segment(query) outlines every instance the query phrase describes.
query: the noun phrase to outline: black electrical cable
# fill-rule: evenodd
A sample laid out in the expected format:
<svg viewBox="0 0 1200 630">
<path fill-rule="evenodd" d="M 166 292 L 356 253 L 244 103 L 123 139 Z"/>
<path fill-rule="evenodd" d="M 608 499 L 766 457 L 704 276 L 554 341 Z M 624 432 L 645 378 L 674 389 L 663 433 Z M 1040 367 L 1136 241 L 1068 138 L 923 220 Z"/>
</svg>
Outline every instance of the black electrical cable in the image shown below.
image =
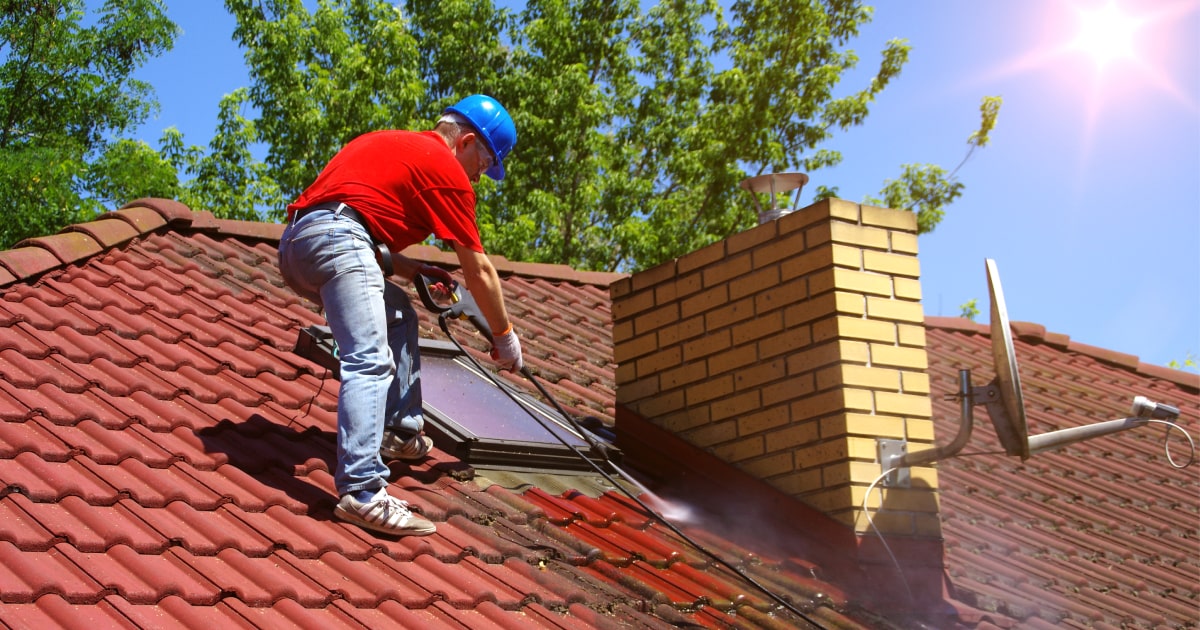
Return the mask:
<svg viewBox="0 0 1200 630">
<path fill-rule="evenodd" d="M 470 355 L 450 331 L 443 311 L 439 316 L 439 325 L 449 339 L 477 369 L 482 374 L 528 413 L 534 420 L 591 467 L 611 484 L 639 506 L 651 517 L 661 523 L 687 543 L 722 566 L 731 571 L 781 605 L 810 624 L 821 629 L 825 627 L 740 569 L 697 542 L 616 481 L 610 474 L 558 434 L 540 418 L 530 410 L 506 387 L 500 385 L 490 371 L 482 367 L 474 357 Z M 539 392 L 608 465 L 619 470 L 610 460 L 605 447 L 597 442 L 558 402 L 524 365 L 520 371 L 536 388 Z"/>
</svg>

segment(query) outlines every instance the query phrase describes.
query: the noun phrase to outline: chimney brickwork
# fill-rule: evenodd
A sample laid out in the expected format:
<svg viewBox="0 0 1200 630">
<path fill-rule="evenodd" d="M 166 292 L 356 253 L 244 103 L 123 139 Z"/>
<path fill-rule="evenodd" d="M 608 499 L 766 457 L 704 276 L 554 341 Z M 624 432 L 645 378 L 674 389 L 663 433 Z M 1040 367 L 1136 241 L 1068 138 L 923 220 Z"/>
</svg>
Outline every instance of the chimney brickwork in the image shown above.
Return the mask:
<svg viewBox="0 0 1200 630">
<path fill-rule="evenodd" d="M 725 240 L 612 284 L 617 403 L 863 533 L 869 527 L 861 508 L 869 484 L 880 474 L 876 438 L 908 439 L 910 451 L 934 442 L 917 249 L 915 214 L 829 199 L 730 237 Z M 913 467 L 911 488 L 876 488 L 868 503 L 875 525 L 888 534 L 940 537 L 935 470 Z"/>
</svg>

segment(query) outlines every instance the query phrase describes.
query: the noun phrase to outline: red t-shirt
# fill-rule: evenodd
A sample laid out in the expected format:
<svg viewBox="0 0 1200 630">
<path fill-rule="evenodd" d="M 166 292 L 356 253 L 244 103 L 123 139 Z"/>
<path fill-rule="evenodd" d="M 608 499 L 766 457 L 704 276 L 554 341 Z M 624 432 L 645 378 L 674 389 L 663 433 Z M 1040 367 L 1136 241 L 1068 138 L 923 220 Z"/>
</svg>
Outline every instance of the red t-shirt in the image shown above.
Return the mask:
<svg viewBox="0 0 1200 630">
<path fill-rule="evenodd" d="M 367 133 L 354 139 L 339 151 L 315 180 L 294 203 L 287 207 L 289 220 L 296 210 L 328 202 L 343 202 L 365 217 L 374 236 L 383 241 L 395 252 L 424 240 L 431 234 L 442 240 L 457 242 L 477 252 L 483 252 L 475 215 L 475 193 L 467 174 L 441 137 L 433 131 L 417 132 L 398 130 L 385 130 Z"/>
</svg>

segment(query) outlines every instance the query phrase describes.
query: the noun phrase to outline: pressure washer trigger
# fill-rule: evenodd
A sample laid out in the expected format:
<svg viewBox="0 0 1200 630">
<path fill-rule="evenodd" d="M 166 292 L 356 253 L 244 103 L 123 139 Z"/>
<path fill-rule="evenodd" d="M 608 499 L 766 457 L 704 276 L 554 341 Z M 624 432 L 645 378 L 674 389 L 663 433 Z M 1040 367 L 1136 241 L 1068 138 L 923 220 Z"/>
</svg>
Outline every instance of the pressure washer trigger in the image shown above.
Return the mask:
<svg viewBox="0 0 1200 630">
<path fill-rule="evenodd" d="M 460 285 L 456 285 L 450 295 L 451 304 L 447 305 L 438 304 L 433 296 L 431 286 L 442 281 L 418 273 L 414 283 L 419 297 L 426 308 L 440 317 L 458 319 L 467 321 L 475 327 L 489 342 L 493 341 L 490 327 L 480 311 L 470 292 Z"/>
<path fill-rule="evenodd" d="M 419 273 L 415 278 L 414 284 L 418 295 L 425 308 L 434 313 L 439 315 L 444 313 L 451 308 L 453 304 L 449 305 L 438 304 L 434 298 L 432 292 L 432 285 L 439 284 L 443 282 L 442 280 L 430 277 Z M 458 297 L 454 294 L 458 291 L 459 287 L 454 287 L 455 293 L 450 294 L 452 302 L 457 302 Z"/>
</svg>

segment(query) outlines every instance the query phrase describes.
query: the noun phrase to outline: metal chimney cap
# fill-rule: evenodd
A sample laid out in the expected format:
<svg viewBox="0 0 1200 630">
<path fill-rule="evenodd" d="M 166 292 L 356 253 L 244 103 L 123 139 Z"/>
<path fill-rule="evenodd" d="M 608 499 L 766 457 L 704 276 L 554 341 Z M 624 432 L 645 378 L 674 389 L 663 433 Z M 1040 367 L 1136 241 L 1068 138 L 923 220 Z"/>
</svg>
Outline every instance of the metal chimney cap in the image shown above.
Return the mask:
<svg viewBox="0 0 1200 630">
<path fill-rule="evenodd" d="M 796 208 L 778 208 L 777 203 L 777 195 L 795 190 L 792 206 L 798 204 L 801 191 L 804 185 L 809 182 L 809 178 L 805 173 L 790 172 L 786 173 L 770 173 L 744 179 L 739 183 L 740 187 L 752 193 L 754 204 L 758 211 L 758 219 L 760 225 L 779 218 L 794 211 Z M 756 194 L 765 194 L 769 196 L 769 206 L 764 208 Z"/>
<path fill-rule="evenodd" d="M 802 187 L 809 182 L 809 178 L 806 174 L 797 172 L 771 173 L 743 179 L 740 183 L 740 187 L 754 193 L 765 193 L 769 194 L 786 192 Z"/>
</svg>

